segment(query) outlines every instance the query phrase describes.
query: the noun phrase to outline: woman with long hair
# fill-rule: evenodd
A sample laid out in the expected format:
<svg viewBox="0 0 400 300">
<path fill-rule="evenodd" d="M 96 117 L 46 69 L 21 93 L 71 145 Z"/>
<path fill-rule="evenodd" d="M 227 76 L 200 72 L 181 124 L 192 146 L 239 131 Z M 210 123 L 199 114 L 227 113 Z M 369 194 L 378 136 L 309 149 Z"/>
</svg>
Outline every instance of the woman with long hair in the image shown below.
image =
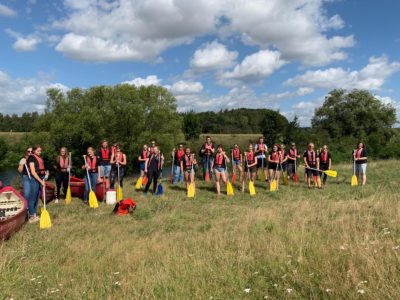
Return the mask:
<svg viewBox="0 0 400 300">
<path fill-rule="evenodd" d="M 98 159 L 96 155 L 95 154 L 93 147 L 88 147 L 87 152 L 85 163 L 81 168 L 86 170 L 85 181 L 84 202 L 88 203 L 90 189 L 93 191 L 97 190 L 96 189 L 97 182 L 101 180 L 100 173 L 100 167 Z"/>
<path fill-rule="evenodd" d="M 63 188 L 63 193 L 65 198 L 68 186 L 68 179 L 69 170 L 70 166 L 69 153 L 66 147 L 62 147 L 59 152 L 59 154 L 55 162 L 54 168 L 55 168 L 56 191 L 55 199 L 55 203 L 58 203 L 61 195 L 61 185 Z"/>
<path fill-rule="evenodd" d="M 365 185 L 367 179 L 366 175 L 367 163 L 368 153 L 364 143 L 361 142 L 357 144 L 357 148 L 353 151 L 353 158 L 355 161 L 355 175 L 358 177 L 362 176 L 362 185 Z"/>
<path fill-rule="evenodd" d="M 29 145 L 25 151 L 24 157 L 20 160 L 18 168 L 18 172 L 21 174 L 23 187 L 24 195 L 23 195 L 26 200 L 28 200 L 30 193 L 30 187 L 32 178 L 31 177 L 28 165 L 28 159 L 32 153 L 32 147 L 30 146 Z"/>
</svg>

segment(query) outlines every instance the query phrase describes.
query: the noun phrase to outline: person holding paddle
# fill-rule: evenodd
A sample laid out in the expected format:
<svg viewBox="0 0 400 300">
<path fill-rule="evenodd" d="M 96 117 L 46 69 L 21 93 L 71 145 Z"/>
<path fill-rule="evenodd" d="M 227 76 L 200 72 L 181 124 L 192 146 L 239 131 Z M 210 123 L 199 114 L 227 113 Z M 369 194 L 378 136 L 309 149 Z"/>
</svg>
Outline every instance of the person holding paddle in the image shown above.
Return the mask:
<svg viewBox="0 0 400 300">
<path fill-rule="evenodd" d="M 295 175 L 297 170 L 296 171 L 296 167 L 297 159 L 301 157 L 300 156 L 296 148 L 296 144 L 293 142 L 292 141 L 291 146 L 287 154 L 287 171 L 289 179 L 291 178 L 294 180 Z"/>
<path fill-rule="evenodd" d="M 31 180 L 32 180 L 29 169 L 28 168 L 28 164 L 27 162 L 32 152 L 32 148 L 30 145 L 26 150 L 23 158 L 20 160 L 18 168 L 18 172 L 21 174 L 22 178 L 22 183 L 23 187 L 24 195 L 23 195 L 26 200 L 28 200 L 30 196 L 30 192 Z"/>
<path fill-rule="evenodd" d="M 186 147 L 185 150 L 185 154 L 181 157 L 180 164 L 181 174 L 184 174 L 184 178 L 186 183 L 187 190 L 191 184 L 193 185 L 193 189 L 195 189 L 195 172 L 197 168 L 197 162 L 195 158 L 193 153 L 191 153 L 191 151 L 190 147 Z"/>
<path fill-rule="evenodd" d="M 328 151 L 328 146 L 324 144 L 319 154 L 320 170 L 323 171 L 330 170 L 331 168 L 332 159 L 330 151 Z M 324 185 L 326 184 L 327 176 L 328 178 L 327 174 L 322 172 L 320 174 L 321 177 L 323 173 L 323 179 L 322 184 Z"/>
<path fill-rule="evenodd" d="M 240 170 L 239 171 L 239 181 L 242 182 L 243 173 L 243 169 L 241 165 L 242 161 L 242 154 L 238 144 L 234 144 L 234 146 L 232 150 L 232 173 L 233 171 L 232 178 L 232 184 L 235 184 L 236 180 L 236 169 Z"/>
<path fill-rule="evenodd" d="M 206 141 L 203 145 L 200 151 L 202 155 L 203 173 L 203 178 L 206 182 L 210 180 L 210 174 L 208 173 L 212 172 L 213 154 L 214 156 L 215 149 L 210 136 L 206 136 Z"/>
<path fill-rule="evenodd" d="M 315 147 L 313 143 L 309 143 L 308 148 L 304 153 L 303 157 L 306 170 L 308 188 L 311 188 L 311 177 L 313 177 L 314 183 L 316 187 L 321 188 L 321 184 L 319 174 L 319 158 L 315 150 L 314 149 Z"/>
<path fill-rule="evenodd" d="M 107 191 L 110 187 L 110 180 L 111 166 L 110 162 L 113 151 L 112 147 L 108 147 L 108 141 L 104 139 L 102 142 L 100 149 L 98 150 L 96 156 L 97 156 L 97 160 L 100 167 L 100 178 L 105 181 L 105 187 Z"/>
<path fill-rule="evenodd" d="M 42 150 L 41 146 L 37 145 L 32 147 L 32 154 L 28 157 L 29 173 L 30 171 L 31 181 L 30 190 L 28 199 L 28 204 L 29 222 L 31 223 L 36 222 L 40 220 L 37 216 L 37 211 L 38 201 L 40 193 L 41 188 L 45 187 L 45 183 L 44 179 L 48 176 L 48 171 L 46 170 L 44 161 L 41 156 Z"/>
<path fill-rule="evenodd" d="M 221 194 L 220 191 L 221 190 L 220 185 L 220 181 L 222 178 L 222 182 L 226 185 L 227 181 L 227 174 L 226 172 L 227 164 L 231 161 L 223 150 L 223 147 L 219 144 L 217 148 L 217 153 L 213 162 L 213 166 L 212 166 L 215 173 L 215 179 L 216 183 L 217 193 L 219 195 Z"/>
<path fill-rule="evenodd" d="M 114 189 L 116 180 L 119 180 L 118 184 L 122 189 L 123 185 L 123 180 L 125 173 L 125 167 L 127 163 L 126 155 L 121 151 L 120 146 L 119 144 L 116 144 L 114 151 L 111 156 L 110 165 L 111 163 L 110 184 L 110 189 Z"/>
<path fill-rule="evenodd" d="M 55 162 L 54 168 L 55 168 L 56 191 L 55 199 L 55 203 L 58 203 L 60 198 L 61 186 L 62 184 L 64 196 L 66 194 L 68 186 L 69 176 L 69 168 L 70 164 L 68 151 L 66 147 L 62 147 L 60 150 L 60 153 Z"/>
<path fill-rule="evenodd" d="M 99 162 L 96 155 L 95 156 L 93 147 L 89 147 L 87 150 L 87 155 L 85 160 L 85 164 L 82 167 L 83 170 L 86 170 L 85 180 L 84 203 L 87 204 L 89 199 L 89 194 L 90 190 L 95 191 L 96 189 L 97 182 L 101 180 L 100 173 L 101 175 L 101 170 Z"/>
<path fill-rule="evenodd" d="M 255 176 L 257 171 L 257 167 L 258 159 L 254 151 L 253 145 L 249 144 L 248 148 L 248 152 L 245 152 L 245 171 L 248 175 L 248 179 L 254 184 Z M 245 176 L 243 176 L 242 187 L 242 192 L 244 192 L 245 180 Z"/>
<path fill-rule="evenodd" d="M 356 177 L 362 176 L 362 185 L 365 185 L 367 179 L 366 175 L 367 163 L 368 153 L 364 143 L 360 142 L 361 143 L 358 143 L 357 147 L 358 148 L 353 151 L 353 158 L 355 162 L 355 173 Z"/>
<path fill-rule="evenodd" d="M 143 178 L 145 175 L 145 165 L 150 153 L 149 154 L 149 150 L 147 144 L 144 144 L 142 148 L 138 157 L 139 166 L 140 170 L 140 176 Z"/>
<path fill-rule="evenodd" d="M 267 163 L 266 156 L 268 152 L 268 148 L 266 144 L 264 142 L 264 137 L 259 137 L 259 141 L 258 142 L 255 146 L 255 153 L 257 157 L 257 161 L 258 161 L 257 167 L 260 171 L 261 168 L 261 174 L 260 178 L 261 178 L 267 182 L 268 182 L 267 169 Z"/>
<path fill-rule="evenodd" d="M 280 189 L 279 188 L 279 173 L 280 175 L 279 165 L 281 161 L 280 158 L 280 154 L 279 149 L 277 144 L 275 144 L 272 149 L 271 153 L 268 156 L 268 168 L 270 181 L 270 185 L 273 181 L 276 181 L 276 190 Z"/>
<path fill-rule="evenodd" d="M 159 178 L 162 166 L 162 155 L 161 155 L 157 146 L 153 147 L 153 152 L 147 160 L 145 166 L 145 173 L 147 174 L 148 180 L 145 187 L 144 194 L 145 195 L 147 195 L 147 193 L 152 182 L 153 182 L 153 192 L 154 196 L 156 194 L 157 184 L 158 178 Z"/>
<path fill-rule="evenodd" d="M 178 184 L 178 180 L 180 182 L 183 182 L 184 178 L 184 174 L 181 170 L 181 162 L 182 158 L 185 154 L 185 152 L 183 144 L 179 144 L 177 151 L 175 148 L 174 148 L 171 154 L 173 159 L 173 183 L 174 185 Z"/>
</svg>

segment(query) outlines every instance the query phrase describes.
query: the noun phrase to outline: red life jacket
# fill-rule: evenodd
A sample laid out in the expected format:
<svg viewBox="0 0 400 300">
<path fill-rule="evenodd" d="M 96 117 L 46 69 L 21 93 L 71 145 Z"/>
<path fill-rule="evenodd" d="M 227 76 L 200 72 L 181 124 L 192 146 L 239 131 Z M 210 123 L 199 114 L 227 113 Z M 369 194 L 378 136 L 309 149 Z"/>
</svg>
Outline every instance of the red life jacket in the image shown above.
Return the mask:
<svg viewBox="0 0 400 300">
<path fill-rule="evenodd" d="M 265 144 L 257 144 L 257 151 L 260 151 L 261 149 L 261 154 L 265 154 L 264 153 L 266 149 L 266 148 Z"/>
<path fill-rule="evenodd" d="M 285 159 L 285 151 L 278 151 L 279 155 L 281 161 Z"/>
<path fill-rule="evenodd" d="M 255 156 L 254 152 L 248 152 L 247 154 L 246 152 L 246 156 L 247 164 L 249 165 L 253 164 L 255 161 Z"/>
<path fill-rule="evenodd" d="M 289 156 L 292 158 L 296 158 L 297 154 L 297 149 L 294 149 L 290 148 L 289 151 Z"/>
<path fill-rule="evenodd" d="M 109 161 L 111 157 L 110 150 L 108 147 L 105 149 L 102 147 L 100 153 L 101 151 L 101 159 L 104 161 Z"/>
<path fill-rule="evenodd" d="M 239 148 L 235 149 L 234 147 L 233 152 L 233 156 L 234 160 L 240 160 L 240 150 Z"/>
<path fill-rule="evenodd" d="M 309 164 L 314 164 L 312 165 L 316 164 L 316 154 L 314 150 L 310 151 L 307 150 L 307 160 Z"/>
<path fill-rule="evenodd" d="M 124 155 L 122 151 L 120 151 L 119 154 L 119 156 L 117 157 L 118 152 L 115 152 L 114 155 L 115 160 L 117 160 L 117 158 L 118 158 L 120 163 L 124 163 L 125 162 L 124 157 Z"/>
<path fill-rule="evenodd" d="M 89 156 L 87 156 L 86 159 L 86 161 L 89 166 L 89 172 L 93 173 L 97 173 L 98 172 L 97 167 L 97 158 L 98 157 L 94 156 L 92 158 Z"/>
<path fill-rule="evenodd" d="M 224 155 L 223 155 L 219 153 L 217 153 L 215 159 L 215 166 L 218 168 L 225 167 L 225 160 Z"/>
<path fill-rule="evenodd" d="M 141 158 L 143 159 L 147 159 L 148 155 L 148 151 L 146 150 L 142 150 L 141 154 Z"/>
<path fill-rule="evenodd" d="M 210 155 L 212 154 L 211 150 L 206 148 L 206 146 L 208 146 L 212 148 L 212 143 L 208 144 L 209 143 L 205 143 L 203 147 L 204 147 L 205 151 L 204 154 L 206 155 Z"/>
<path fill-rule="evenodd" d="M 327 163 L 328 161 L 328 151 L 324 152 L 326 151 L 322 151 L 320 154 L 320 158 L 322 163 Z"/>
<path fill-rule="evenodd" d="M 34 158 L 35 158 L 38 163 L 38 169 L 36 169 L 36 172 L 40 175 L 44 175 L 45 173 L 45 169 L 44 162 L 42 158 L 33 153 L 34 154 L 32 154 Z"/>
<path fill-rule="evenodd" d="M 65 158 L 61 156 L 59 156 L 59 158 L 58 162 L 60 170 L 66 170 L 69 166 L 69 158 L 67 157 Z"/>
<path fill-rule="evenodd" d="M 363 148 L 359 149 L 357 149 L 356 152 L 355 156 L 357 157 L 355 158 L 361 158 L 362 156 Z"/>
<path fill-rule="evenodd" d="M 185 152 L 184 150 L 180 150 L 178 149 L 176 153 L 177 162 L 178 161 L 180 161 L 183 156 L 184 154 L 185 156 Z"/>
<path fill-rule="evenodd" d="M 192 169 L 192 156 L 190 154 L 188 155 L 185 154 L 184 156 L 185 164 L 185 170 L 189 170 Z"/>
<path fill-rule="evenodd" d="M 270 155 L 270 159 L 275 162 L 275 161 L 279 161 L 279 154 L 276 150 L 276 152 L 272 152 Z"/>
</svg>

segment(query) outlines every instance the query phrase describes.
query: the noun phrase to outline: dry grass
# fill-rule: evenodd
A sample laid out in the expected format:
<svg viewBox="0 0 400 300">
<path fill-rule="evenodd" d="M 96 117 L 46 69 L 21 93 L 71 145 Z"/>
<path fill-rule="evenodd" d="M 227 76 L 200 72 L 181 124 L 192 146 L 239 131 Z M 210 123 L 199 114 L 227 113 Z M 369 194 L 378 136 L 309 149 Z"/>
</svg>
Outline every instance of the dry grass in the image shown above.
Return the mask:
<svg viewBox="0 0 400 300">
<path fill-rule="evenodd" d="M 14 144 L 22 140 L 27 138 L 27 135 L 30 133 L 22 132 L 0 132 L 0 138 L 4 138 L 7 144 Z"/>
<path fill-rule="evenodd" d="M 265 299 L 387 299 L 397 299 L 400 294 L 399 278 L 400 270 L 400 212 L 398 200 L 400 196 L 398 179 L 395 175 L 400 166 L 400 161 L 369 163 L 369 181 L 366 187 L 350 188 L 351 166 L 338 166 L 340 178 L 331 181 L 323 191 L 306 189 L 303 184 L 284 188 L 272 195 L 259 182 L 256 187 L 258 194 L 253 199 L 236 191 L 235 198 L 216 197 L 212 185 L 199 184 L 196 200 L 186 200 L 183 188 L 173 188 L 164 182 L 165 196 L 145 198 L 132 190 L 132 179 L 128 180 L 124 192 L 139 201 L 137 211 L 132 216 L 118 217 L 110 214 L 111 208 L 102 204 L 98 210 L 91 210 L 75 199 L 70 207 L 60 204 L 50 204 L 48 208 L 53 222 L 52 230 L 40 231 L 37 225 L 26 224 L 12 239 L 0 245 L 0 298 L 25 299 L 29 298 L 108 299 Z"/>
</svg>

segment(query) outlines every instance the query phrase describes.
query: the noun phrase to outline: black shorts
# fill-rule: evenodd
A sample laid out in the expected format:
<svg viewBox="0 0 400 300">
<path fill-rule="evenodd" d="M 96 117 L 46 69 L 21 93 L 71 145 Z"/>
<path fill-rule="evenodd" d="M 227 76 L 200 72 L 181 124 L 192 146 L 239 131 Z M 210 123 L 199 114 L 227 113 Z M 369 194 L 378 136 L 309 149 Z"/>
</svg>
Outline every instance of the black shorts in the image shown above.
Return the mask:
<svg viewBox="0 0 400 300">
<path fill-rule="evenodd" d="M 264 158 L 258 157 L 257 160 L 257 168 L 262 168 L 262 167 L 266 168 L 267 166 L 267 162 L 266 158 Z"/>
<path fill-rule="evenodd" d="M 281 164 L 282 165 L 278 167 L 279 170 L 283 170 L 285 173 L 287 170 L 287 162 L 285 162 Z"/>
<path fill-rule="evenodd" d="M 291 175 L 295 173 L 295 164 L 293 163 L 287 163 L 287 171 L 289 175 Z"/>
<path fill-rule="evenodd" d="M 271 161 L 268 165 L 268 169 L 272 169 L 275 170 L 277 169 L 277 165 L 278 167 L 278 171 L 279 169 L 279 168 L 278 164 L 276 163 L 271 163 Z"/>
<path fill-rule="evenodd" d="M 249 168 L 246 166 L 245 167 L 245 172 L 249 172 L 248 171 L 251 173 L 256 173 L 257 169 L 257 167 L 255 166 L 253 166 Z"/>
<path fill-rule="evenodd" d="M 319 176 L 319 172 L 314 170 L 311 170 L 306 168 L 305 170 L 308 177 L 317 176 Z M 309 165 L 310 168 L 316 169 L 318 167 L 315 165 Z"/>
</svg>

